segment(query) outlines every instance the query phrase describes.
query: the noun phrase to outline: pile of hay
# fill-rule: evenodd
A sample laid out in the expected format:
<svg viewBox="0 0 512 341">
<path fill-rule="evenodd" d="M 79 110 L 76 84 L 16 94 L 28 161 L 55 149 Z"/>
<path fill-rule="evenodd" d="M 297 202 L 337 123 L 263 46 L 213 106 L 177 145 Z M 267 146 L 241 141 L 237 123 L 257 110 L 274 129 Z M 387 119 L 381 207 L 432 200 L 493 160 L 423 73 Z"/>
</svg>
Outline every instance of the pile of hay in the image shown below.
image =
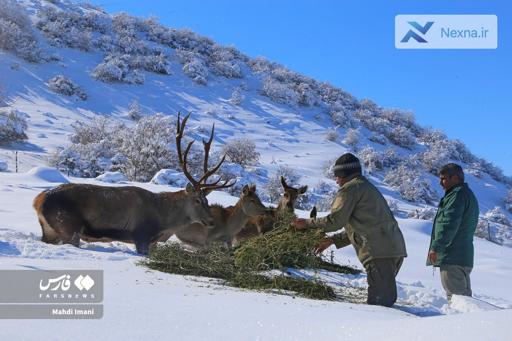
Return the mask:
<svg viewBox="0 0 512 341">
<path fill-rule="evenodd" d="M 152 269 L 175 274 L 201 276 L 217 278 L 226 280 L 232 278 L 236 275 L 237 271 L 234 264 L 232 251 L 220 244 L 216 244 L 207 250 L 189 251 L 183 248 L 180 243 L 175 242 L 164 244 L 153 249 L 147 259 L 142 263 Z"/>
<path fill-rule="evenodd" d="M 318 269 L 323 269 L 335 272 L 351 274 L 356 274 L 361 272 L 356 269 L 327 262 L 313 252 L 314 247 L 325 238 L 324 232 L 319 229 L 310 229 L 303 231 L 294 231 L 291 226 L 291 222 L 296 216 L 292 213 L 283 212 L 277 219 L 275 223 L 275 229 L 265 234 L 254 237 L 241 244 L 234 252 L 236 267 L 258 271 L 277 269 L 282 269 L 288 267 Z"/>
<path fill-rule="evenodd" d="M 332 300 L 338 298 L 331 287 L 319 281 L 300 279 L 284 275 L 272 275 L 264 272 L 270 270 L 284 270 L 289 267 L 293 268 L 324 269 L 334 272 L 353 274 L 361 273 L 358 269 L 327 262 L 314 254 L 313 249 L 324 237 L 323 231 L 318 230 L 294 231 L 290 225 L 294 215 L 290 213 L 286 213 L 277 218 L 274 231 L 247 240 L 234 250 L 229 249 L 221 245 L 213 245 L 207 250 L 201 250 L 193 252 L 183 249 L 179 243 L 169 243 L 156 247 L 150 254 L 149 258 L 142 263 L 153 269 L 175 274 L 203 276 L 221 279 L 228 285 L 255 290 L 270 290 L 285 293 L 293 293 L 308 298 Z"/>
</svg>

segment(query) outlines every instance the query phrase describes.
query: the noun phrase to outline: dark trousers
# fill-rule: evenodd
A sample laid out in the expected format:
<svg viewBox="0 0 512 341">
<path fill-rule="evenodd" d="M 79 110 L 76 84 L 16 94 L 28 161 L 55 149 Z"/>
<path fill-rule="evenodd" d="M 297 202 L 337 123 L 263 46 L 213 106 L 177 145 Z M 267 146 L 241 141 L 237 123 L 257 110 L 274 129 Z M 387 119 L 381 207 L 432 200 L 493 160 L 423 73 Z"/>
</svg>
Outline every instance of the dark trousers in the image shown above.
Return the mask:
<svg viewBox="0 0 512 341">
<path fill-rule="evenodd" d="M 446 292 L 448 300 L 451 300 L 452 294 L 468 296 L 472 296 L 471 284 L 470 279 L 470 274 L 473 268 L 463 266 L 447 264 L 443 264 L 440 266 L 441 280 L 442 285 Z"/>
<path fill-rule="evenodd" d="M 365 267 L 367 273 L 368 293 L 367 303 L 371 305 L 379 305 L 387 307 L 391 307 L 397 300 L 397 291 L 395 278 L 399 271 L 403 262 L 403 257 L 395 257 L 391 258 L 384 258 L 374 259 L 368 262 Z"/>
</svg>

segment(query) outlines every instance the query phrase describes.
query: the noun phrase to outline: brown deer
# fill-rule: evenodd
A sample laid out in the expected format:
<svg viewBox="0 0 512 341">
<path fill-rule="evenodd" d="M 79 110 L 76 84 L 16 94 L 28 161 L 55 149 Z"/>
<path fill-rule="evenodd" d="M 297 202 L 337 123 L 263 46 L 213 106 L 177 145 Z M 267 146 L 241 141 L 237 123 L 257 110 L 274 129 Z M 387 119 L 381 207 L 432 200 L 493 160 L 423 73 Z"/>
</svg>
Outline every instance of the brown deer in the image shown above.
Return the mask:
<svg viewBox="0 0 512 341">
<path fill-rule="evenodd" d="M 278 204 L 277 208 L 267 208 L 264 214 L 251 218 L 244 227 L 244 228 L 235 235 L 233 239 L 233 244 L 236 245 L 242 241 L 260 234 L 265 233 L 273 229 L 276 218 L 278 213 L 284 211 L 294 212 L 294 206 L 298 197 L 307 191 L 307 186 L 303 186 L 299 188 L 295 188 L 287 184 L 285 178 L 281 175 L 281 184 L 284 190 L 284 192 Z"/>
<path fill-rule="evenodd" d="M 208 155 L 214 132 L 214 127 L 212 127 L 210 141 L 204 142 L 205 148 L 204 164 L 206 170 L 199 180 L 195 180 L 187 168 L 187 156 L 194 141 L 189 142 L 182 155 L 181 143 L 185 126 L 190 114 L 181 121 L 178 113 L 176 145 L 179 162 L 185 175 L 190 182 L 185 189 L 177 192 L 154 193 L 138 187 L 127 186 L 123 187 L 112 187 L 83 184 L 65 184 L 41 193 L 35 198 L 34 204 L 42 229 L 42 241 L 53 244 L 66 243 L 79 247 L 80 238 L 87 241 L 121 241 L 135 244 L 138 253 L 147 254 L 152 244 L 159 240 L 164 233 L 175 232 L 193 223 L 199 223 L 213 227 L 214 222 L 206 197 L 209 192 L 215 189 L 230 187 L 234 184 L 226 181 L 219 185 L 220 180 L 207 185 L 207 179 L 219 169 L 225 158 L 224 156 L 216 166 L 208 170 Z"/>
<path fill-rule="evenodd" d="M 232 238 L 243 228 L 250 218 L 264 213 L 266 208 L 257 195 L 255 185 L 250 186 L 244 185 L 240 198 L 234 206 L 224 207 L 217 205 L 211 205 L 211 212 L 214 219 L 214 228 L 208 228 L 203 224 L 195 223 L 188 227 L 177 232 L 176 237 L 186 244 L 199 248 L 206 248 L 213 242 L 226 242 L 230 247 Z"/>
</svg>

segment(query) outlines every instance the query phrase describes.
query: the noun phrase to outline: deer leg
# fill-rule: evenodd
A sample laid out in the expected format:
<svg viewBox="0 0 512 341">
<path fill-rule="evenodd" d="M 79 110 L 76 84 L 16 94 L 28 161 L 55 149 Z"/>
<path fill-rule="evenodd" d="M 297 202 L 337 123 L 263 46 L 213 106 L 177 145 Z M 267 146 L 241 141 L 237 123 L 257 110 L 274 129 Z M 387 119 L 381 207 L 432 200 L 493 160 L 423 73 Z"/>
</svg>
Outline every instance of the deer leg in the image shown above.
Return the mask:
<svg viewBox="0 0 512 341">
<path fill-rule="evenodd" d="M 157 241 L 160 242 L 165 242 L 173 235 L 175 234 L 171 231 L 172 232 L 164 232 L 159 236 Z"/>
<path fill-rule="evenodd" d="M 52 241 L 61 241 L 65 244 L 70 244 L 79 248 L 80 237 L 85 225 L 85 223 L 78 215 L 66 210 L 58 210 L 52 214 L 48 214 L 47 224 L 46 228 L 43 228 L 43 241 L 51 240 Z"/>
<path fill-rule="evenodd" d="M 71 244 L 77 247 L 79 247 L 80 243 L 80 233 L 76 232 L 74 232 L 69 242 Z"/>
<path fill-rule="evenodd" d="M 42 236 L 41 240 L 46 243 L 51 244 L 58 244 L 62 241 L 58 233 L 52 228 L 48 225 L 44 219 L 39 219 L 39 222 L 42 228 Z"/>
<path fill-rule="evenodd" d="M 135 245 L 137 252 L 144 255 L 148 255 L 150 248 L 150 244 L 156 243 L 159 239 L 161 237 L 161 233 L 156 229 L 154 224 L 150 221 L 145 221 L 136 226 L 134 230 L 132 235 L 132 239 Z"/>
<path fill-rule="evenodd" d="M 251 223 L 249 223 L 240 231 L 232 238 L 231 244 L 235 246 L 238 246 L 241 242 L 258 235 L 259 234 L 257 225 L 255 225 Z"/>
<path fill-rule="evenodd" d="M 136 250 L 139 254 L 146 255 L 149 253 L 150 245 L 151 244 L 147 241 L 137 241 L 135 242 Z"/>
<path fill-rule="evenodd" d="M 198 223 L 187 226 L 186 228 L 182 229 L 176 233 L 176 237 L 181 241 L 187 244 L 197 248 L 204 248 L 208 244 L 209 230 L 206 226 Z"/>
<path fill-rule="evenodd" d="M 80 243 L 80 239 L 81 233 L 79 232 L 83 229 L 81 227 L 77 229 L 67 230 L 66 229 L 65 233 L 62 233 L 62 242 L 65 244 L 70 244 L 76 247 L 79 247 Z M 80 226 L 82 225 L 77 225 Z"/>
<path fill-rule="evenodd" d="M 191 247 L 195 249 L 201 250 L 202 249 L 207 249 L 207 245 L 204 243 L 198 243 L 194 241 L 190 240 L 191 241 L 185 240 L 179 240 L 186 246 Z"/>
</svg>

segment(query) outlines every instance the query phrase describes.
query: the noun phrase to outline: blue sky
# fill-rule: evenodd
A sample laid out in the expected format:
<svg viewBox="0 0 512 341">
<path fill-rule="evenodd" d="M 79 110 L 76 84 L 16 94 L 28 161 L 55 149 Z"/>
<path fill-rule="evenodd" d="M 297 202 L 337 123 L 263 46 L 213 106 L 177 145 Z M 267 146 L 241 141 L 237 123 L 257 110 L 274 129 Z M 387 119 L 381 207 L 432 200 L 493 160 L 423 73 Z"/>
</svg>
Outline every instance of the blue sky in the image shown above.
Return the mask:
<svg viewBox="0 0 512 341">
<path fill-rule="evenodd" d="M 178 1 L 172 0 L 92 0 L 110 13 L 123 11 L 138 16 L 157 16 L 163 24 L 176 28 L 188 28 L 223 45 L 233 45 L 249 56 L 262 56 L 284 65 L 293 70 L 340 87 L 361 99 L 368 98 L 382 106 L 412 110 L 420 124 L 444 130 L 451 138 L 461 139 L 477 156 L 484 157 L 502 168 L 507 175 L 512 176 L 512 111 L 510 101 L 512 94 L 512 6 L 508 1 L 418 1 L 402 0 L 382 1 L 288 0 L 260 1 L 196 0 Z M 398 14 L 494 14 L 498 16 L 498 48 L 494 50 L 399 50 L 394 47 L 394 17 Z"/>
</svg>

